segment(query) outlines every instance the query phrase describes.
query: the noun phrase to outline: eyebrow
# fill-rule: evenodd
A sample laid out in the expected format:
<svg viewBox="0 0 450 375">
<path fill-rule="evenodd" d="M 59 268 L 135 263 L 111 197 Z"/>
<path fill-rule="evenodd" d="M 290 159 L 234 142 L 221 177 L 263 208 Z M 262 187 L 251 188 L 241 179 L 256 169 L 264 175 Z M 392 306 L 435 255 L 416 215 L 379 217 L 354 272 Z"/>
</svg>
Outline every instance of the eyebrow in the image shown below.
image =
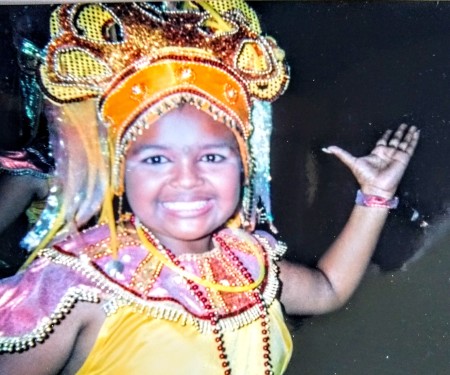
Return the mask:
<svg viewBox="0 0 450 375">
<path fill-rule="evenodd" d="M 170 149 L 170 146 L 166 145 L 152 144 L 142 144 L 132 150 L 132 155 L 136 155 L 144 151 L 150 150 L 154 150 L 165 151 Z M 233 142 L 222 142 L 218 143 L 214 143 L 202 145 L 200 148 L 202 150 L 214 149 L 219 148 L 228 148 L 232 150 L 238 151 L 238 146 Z"/>
<path fill-rule="evenodd" d="M 168 148 L 168 147 L 160 145 L 148 144 L 142 144 L 137 147 L 133 148 L 131 153 L 132 155 L 136 155 L 144 151 L 149 150 L 167 150 Z"/>
</svg>

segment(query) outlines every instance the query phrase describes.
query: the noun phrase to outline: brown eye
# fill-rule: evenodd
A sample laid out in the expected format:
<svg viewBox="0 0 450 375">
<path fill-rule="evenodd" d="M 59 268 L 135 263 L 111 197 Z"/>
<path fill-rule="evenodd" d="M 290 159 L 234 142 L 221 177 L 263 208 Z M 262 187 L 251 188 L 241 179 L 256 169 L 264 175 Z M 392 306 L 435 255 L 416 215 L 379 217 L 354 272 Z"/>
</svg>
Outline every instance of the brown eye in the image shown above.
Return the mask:
<svg viewBox="0 0 450 375">
<path fill-rule="evenodd" d="M 210 163 L 217 163 L 222 161 L 226 158 L 224 156 L 217 154 L 207 154 L 203 156 L 202 155 L 201 161 L 204 161 Z"/>
<path fill-rule="evenodd" d="M 161 155 L 155 155 L 157 156 L 152 156 L 144 159 L 143 162 L 149 164 L 163 164 L 169 162 L 169 159 Z"/>
</svg>

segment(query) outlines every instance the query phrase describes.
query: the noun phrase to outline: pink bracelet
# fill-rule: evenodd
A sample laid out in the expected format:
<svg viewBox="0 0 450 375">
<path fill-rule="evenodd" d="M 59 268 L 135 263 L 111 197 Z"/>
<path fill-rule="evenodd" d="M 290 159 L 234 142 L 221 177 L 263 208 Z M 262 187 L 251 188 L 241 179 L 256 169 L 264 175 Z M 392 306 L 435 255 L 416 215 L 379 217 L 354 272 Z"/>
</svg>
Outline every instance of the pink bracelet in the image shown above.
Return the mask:
<svg viewBox="0 0 450 375">
<path fill-rule="evenodd" d="M 365 194 L 359 189 L 356 196 L 355 203 L 358 205 L 369 207 L 374 207 L 394 209 L 398 207 L 399 199 L 396 195 L 393 199 L 389 199 L 374 195 L 369 195 Z"/>
</svg>

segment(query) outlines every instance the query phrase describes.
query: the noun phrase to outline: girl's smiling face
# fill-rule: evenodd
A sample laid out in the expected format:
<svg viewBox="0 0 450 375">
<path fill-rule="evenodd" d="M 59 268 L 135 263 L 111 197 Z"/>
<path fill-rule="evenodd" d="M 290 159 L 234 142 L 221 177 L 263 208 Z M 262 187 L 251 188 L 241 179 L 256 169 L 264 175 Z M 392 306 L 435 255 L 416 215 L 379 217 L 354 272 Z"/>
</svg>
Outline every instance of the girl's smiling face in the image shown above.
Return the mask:
<svg viewBox="0 0 450 375">
<path fill-rule="evenodd" d="M 211 234 L 220 227 L 235 213 L 239 203 L 241 183 L 241 162 L 237 143 L 233 134 L 227 127 L 204 112 L 189 105 L 185 105 L 166 114 L 144 131 L 130 146 L 127 153 L 126 162 L 125 182 L 127 198 L 133 212 L 145 226 L 152 230 L 162 243 L 175 253 L 194 252 L 201 252 L 209 250 Z"/>
</svg>

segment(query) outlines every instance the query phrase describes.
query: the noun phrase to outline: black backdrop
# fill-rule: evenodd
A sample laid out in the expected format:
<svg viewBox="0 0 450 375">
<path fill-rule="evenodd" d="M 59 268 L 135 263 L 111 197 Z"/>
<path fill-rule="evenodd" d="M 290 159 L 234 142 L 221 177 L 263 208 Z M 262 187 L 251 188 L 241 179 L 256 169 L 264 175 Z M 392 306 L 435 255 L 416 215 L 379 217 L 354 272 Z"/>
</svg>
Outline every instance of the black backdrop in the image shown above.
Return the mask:
<svg viewBox="0 0 450 375">
<path fill-rule="evenodd" d="M 356 155 L 367 153 L 384 130 L 404 122 L 420 127 L 422 137 L 420 145 L 398 192 L 401 200 L 400 209 L 392 212 L 373 260 L 385 270 L 399 268 L 419 250 L 445 224 L 450 194 L 449 152 L 448 141 L 450 114 L 450 2 L 251 2 L 262 18 L 265 30 L 276 38 L 286 51 L 292 72 L 291 84 L 286 94 L 274 104 L 275 128 L 273 142 L 273 195 L 276 223 L 291 249 L 288 256 L 298 260 L 313 263 L 335 237 L 344 224 L 352 205 L 357 187 L 348 171 L 335 160 L 320 151 L 325 145 L 336 144 L 347 149 Z"/>
</svg>

